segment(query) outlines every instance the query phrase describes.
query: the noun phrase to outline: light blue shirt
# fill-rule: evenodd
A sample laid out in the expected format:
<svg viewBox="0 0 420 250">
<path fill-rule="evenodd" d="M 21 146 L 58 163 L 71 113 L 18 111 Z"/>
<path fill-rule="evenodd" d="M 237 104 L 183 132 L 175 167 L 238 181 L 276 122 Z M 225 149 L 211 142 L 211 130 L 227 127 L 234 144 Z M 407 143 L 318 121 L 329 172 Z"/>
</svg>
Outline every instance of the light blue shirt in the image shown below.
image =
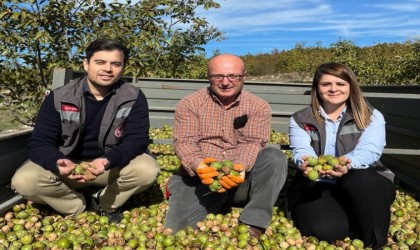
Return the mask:
<svg viewBox="0 0 420 250">
<path fill-rule="evenodd" d="M 371 118 L 371 122 L 365 130 L 363 131 L 358 143 L 353 151 L 349 152 L 345 156 L 351 160 L 351 168 L 358 169 L 368 168 L 370 164 L 372 164 L 380 158 L 386 144 L 385 120 L 383 116 L 379 111 L 375 109 L 372 114 Z M 290 146 L 292 150 L 294 163 L 298 166 L 300 166 L 302 156 L 317 156 L 310 144 L 311 139 L 307 132 L 299 126 L 292 117 L 289 124 L 289 128 Z M 324 155 L 332 155 L 337 156 L 338 153 L 336 143 L 336 138 L 339 124 L 344 114 L 345 109 L 339 117 L 336 122 L 332 121 L 322 108 L 321 110 L 321 115 L 326 118 L 325 124 L 326 132 L 326 143 L 324 151 Z"/>
</svg>

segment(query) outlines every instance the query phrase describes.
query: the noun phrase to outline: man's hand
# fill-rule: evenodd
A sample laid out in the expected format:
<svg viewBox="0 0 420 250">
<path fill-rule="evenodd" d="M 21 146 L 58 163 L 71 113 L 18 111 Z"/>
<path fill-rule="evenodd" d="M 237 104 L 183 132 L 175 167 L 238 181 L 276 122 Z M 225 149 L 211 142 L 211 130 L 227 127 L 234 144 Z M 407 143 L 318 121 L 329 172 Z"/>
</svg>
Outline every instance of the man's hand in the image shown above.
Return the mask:
<svg viewBox="0 0 420 250">
<path fill-rule="evenodd" d="M 212 158 L 205 158 L 198 166 L 196 169 L 196 175 L 200 178 L 202 183 L 209 186 L 212 191 L 216 191 L 220 193 L 223 193 L 230 189 L 234 188 L 238 186 L 245 181 L 245 170 L 244 172 L 245 167 L 241 164 L 235 164 L 232 168 L 228 167 L 229 170 L 225 173 L 224 171 L 218 170 L 217 166 L 211 166 L 211 164 L 216 161 Z"/>
<path fill-rule="evenodd" d="M 110 163 L 106 158 L 98 158 L 90 162 L 90 167 L 86 169 L 93 174 L 93 175 L 98 176 L 104 173 L 105 171 L 106 166 Z"/>
<path fill-rule="evenodd" d="M 71 160 L 65 159 L 61 159 L 57 160 L 57 167 L 60 174 L 60 175 L 79 182 L 85 182 L 84 175 L 83 175 L 77 174 L 79 175 L 72 174 L 74 167 L 75 169 L 76 164 L 74 164 Z"/>
<path fill-rule="evenodd" d="M 210 167 L 206 164 L 203 162 L 201 162 L 196 169 L 196 173 L 199 178 L 201 179 L 203 183 L 207 183 L 208 179 L 211 178 L 211 179 L 219 175 L 219 174 L 216 168 L 214 167 Z"/>
<path fill-rule="evenodd" d="M 238 174 L 240 175 L 234 175 L 230 174 L 222 177 L 220 181 L 219 179 L 219 182 L 226 190 L 237 187 L 245 181 L 245 171 L 243 171 Z"/>
</svg>

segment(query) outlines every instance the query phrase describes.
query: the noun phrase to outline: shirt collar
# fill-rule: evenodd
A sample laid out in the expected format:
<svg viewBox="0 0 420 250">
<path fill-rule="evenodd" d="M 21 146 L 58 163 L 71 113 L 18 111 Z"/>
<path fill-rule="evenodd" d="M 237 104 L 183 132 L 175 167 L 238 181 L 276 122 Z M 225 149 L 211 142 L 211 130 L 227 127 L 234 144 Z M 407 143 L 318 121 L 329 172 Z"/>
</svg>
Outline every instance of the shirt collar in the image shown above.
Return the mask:
<svg viewBox="0 0 420 250">
<path fill-rule="evenodd" d="M 325 118 L 326 119 L 330 119 L 328 115 L 327 113 L 326 115 L 326 113 L 322 106 L 320 106 L 319 109 L 319 114 L 320 116 Z M 337 117 L 337 122 L 340 122 L 342 118 L 343 118 L 347 108 L 347 106 L 345 106 L 343 110 L 340 114 L 338 118 Z"/>
</svg>

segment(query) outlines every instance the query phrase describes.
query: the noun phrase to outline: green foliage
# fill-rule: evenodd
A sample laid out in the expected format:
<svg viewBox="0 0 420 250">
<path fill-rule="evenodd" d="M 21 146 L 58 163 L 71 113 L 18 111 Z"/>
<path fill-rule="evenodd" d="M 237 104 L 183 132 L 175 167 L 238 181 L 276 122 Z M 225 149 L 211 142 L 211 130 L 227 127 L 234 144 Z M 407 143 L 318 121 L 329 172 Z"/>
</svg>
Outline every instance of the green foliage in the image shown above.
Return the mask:
<svg viewBox="0 0 420 250">
<path fill-rule="evenodd" d="M 0 107 L 0 132 L 2 132 L 19 129 L 19 128 L 21 124 L 15 120 L 13 114 L 8 110 L 3 107 Z"/>
<path fill-rule="evenodd" d="M 412 74 L 411 70 L 415 68 L 415 46 L 419 47 L 419 41 L 413 42 L 386 44 L 386 43 L 362 48 L 355 46 L 351 41 L 339 41 L 334 44 L 333 43 L 331 48 L 334 56 L 332 60 L 344 63 L 351 67 L 358 78 L 361 84 L 368 85 L 394 85 L 415 84 L 419 84 L 420 82 L 415 80 L 416 76 Z M 418 75 L 418 69 L 413 72 Z"/>
<path fill-rule="evenodd" d="M 275 70 L 275 66 L 277 59 L 278 61 L 278 56 L 279 52 L 277 51 L 273 51 L 272 54 L 263 54 L 253 55 L 249 54 L 242 57 L 246 65 L 247 74 L 253 76 L 259 76 L 272 74 Z"/>
<path fill-rule="evenodd" d="M 281 73 L 295 72 L 298 73 L 302 81 L 306 81 L 312 77 L 313 73 L 318 66 L 323 63 L 328 62 L 332 60 L 332 54 L 331 49 L 327 49 L 322 47 L 319 41 L 316 46 L 310 47 L 305 47 L 304 43 L 300 43 L 296 44 L 294 49 L 284 52 L 280 55 L 278 60 L 276 64 L 276 69 Z"/>
<path fill-rule="evenodd" d="M 1 104 L 9 110 L 14 116 L 16 120 L 25 125 L 32 126 L 35 118 L 35 115 L 39 107 L 39 103 L 42 101 L 46 88 L 41 84 L 42 80 L 40 76 L 27 67 L 22 67 L 18 66 L 14 68 L 6 68 L 2 69 L 2 79 L 0 82 L 0 89 L 7 90 L 7 94 L 0 95 Z"/>
<path fill-rule="evenodd" d="M 401 81 L 407 84 L 420 84 L 420 42 L 419 40 L 413 43 L 412 43 L 410 48 L 411 52 L 402 57 L 400 61 L 402 70 L 401 71 L 399 77 Z"/>
<path fill-rule="evenodd" d="M 331 44 L 329 48 L 322 47 L 319 41 L 315 46 L 306 47 L 304 43 L 298 43 L 292 50 L 286 51 L 273 50 L 271 54 L 247 55 L 243 57 L 247 64 L 248 71 L 248 75 L 254 76 L 297 73 L 298 77 L 294 82 L 310 82 L 316 69 L 320 64 L 333 61 L 344 63 L 352 68 L 362 85 L 405 85 L 420 84 L 420 40 L 408 41 L 404 43 L 385 43 L 367 47 L 358 47 L 353 42 L 346 40 L 340 40 L 335 43 Z"/>
<path fill-rule="evenodd" d="M 205 18 L 198 17 L 195 12 L 197 8 L 219 8 L 219 4 L 211 0 L 191 0 L 183 1 L 161 0 L 147 0 L 122 3 L 115 1 L 107 4 L 102 1 L 84 0 L 48 0 L 32 1 L 14 0 L 0 3 L 0 65 L 2 72 L 0 90 L 9 90 L 10 96 L 2 96 L 1 101 L 16 114 L 16 118 L 29 125 L 34 124 L 37 109 L 42 101 L 45 91 L 50 87 L 53 69 L 57 67 L 63 67 L 82 71 L 82 60 L 84 56 L 84 50 L 90 42 L 99 37 L 108 37 L 123 40 L 131 51 L 131 58 L 124 73 L 131 76 L 176 77 L 187 76 L 193 78 L 204 77 L 206 67 L 202 68 L 205 58 L 203 46 L 209 41 L 222 39 L 222 33 L 208 23 Z"/>
</svg>

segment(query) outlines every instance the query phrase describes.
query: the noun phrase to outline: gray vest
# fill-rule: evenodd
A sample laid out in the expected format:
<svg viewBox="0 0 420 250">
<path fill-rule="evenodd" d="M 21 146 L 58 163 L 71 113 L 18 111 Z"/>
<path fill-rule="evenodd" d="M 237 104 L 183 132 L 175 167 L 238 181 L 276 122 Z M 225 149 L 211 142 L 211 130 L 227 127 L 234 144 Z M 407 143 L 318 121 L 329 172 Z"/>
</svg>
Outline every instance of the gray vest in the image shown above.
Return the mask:
<svg viewBox="0 0 420 250">
<path fill-rule="evenodd" d="M 313 110 L 309 107 L 295 113 L 293 117 L 299 126 L 307 132 L 311 138 L 311 145 L 317 155 L 324 154 L 325 145 L 326 139 L 326 132 L 324 124 L 318 124 L 313 115 L 312 111 Z M 338 154 L 343 155 L 347 153 L 352 151 L 356 146 L 361 135 L 363 131 L 357 128 L 356 124 L 353 118 L 349 112 L 346 112 L 339 125 L 337 136 L 337 140 Z"/>
<path fill-rule="evenodd" d="M 324 124 L 318 124 L 314 117 L 311 107 L 308 107 L 292 115 L 297 124 L 308 133 L 311 139 L 311 145 L 317 155 L 324 154 L 326 138 L 326 132 Z M 357 127 L 354 119 L 351 114 L 347 110 L 339 125 L 336 142 L 338 155 L 343 155 L 354 150 L 363 131 Z M 392 181 L 394 180 L 395 175 L 378 160 L 369 166 L 375 167 L 378 172 Z"/>
<path fill-rule="evenodd" d="M 54 103 L 56 111 L 60 113 L 63 143 L 59 148 L 60 151 L 67 155 L 75 148 L 79 140 L 80 132 L 83 128 L 85 123 L 85 114 L 86 114 L 84 98 L 84 87 L 88 78 L 84 77 L 70 81 L 68 84 L 54 90 Z M 137 99 L 139 90 L 133 86 L 120 81 L 115 89 L 116 93 L 111 96 L 102 119 L 98 140 L 98 146 L 106 152 L 116 145 L 123 138 L 124 123 Z"/>
</svg>

